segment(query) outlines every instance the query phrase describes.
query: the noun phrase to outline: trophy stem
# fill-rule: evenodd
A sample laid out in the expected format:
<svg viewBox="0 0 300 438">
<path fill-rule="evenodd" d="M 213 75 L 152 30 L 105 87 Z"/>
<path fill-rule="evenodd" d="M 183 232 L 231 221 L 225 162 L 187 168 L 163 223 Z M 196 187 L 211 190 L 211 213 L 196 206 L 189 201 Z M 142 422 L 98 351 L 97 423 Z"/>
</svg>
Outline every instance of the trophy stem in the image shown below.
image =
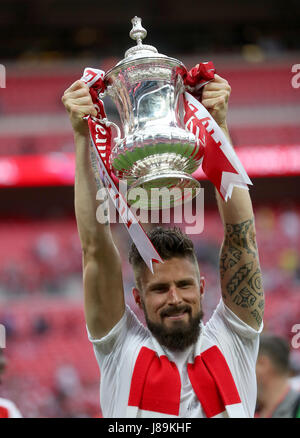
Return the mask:
<svg viewBox="0 0 300 438">
<path fill-rule="evenodd" d="M 185 172 L 173 171 L 169 170 L 158 174 L 146 175 L 135 180 L 128 190 L 127 196 L 128 204 L 139 208 L 153 210 L 174 207 L 190 201 L 197 195 L 200 184 L 195 178 Z"/>
</svg>

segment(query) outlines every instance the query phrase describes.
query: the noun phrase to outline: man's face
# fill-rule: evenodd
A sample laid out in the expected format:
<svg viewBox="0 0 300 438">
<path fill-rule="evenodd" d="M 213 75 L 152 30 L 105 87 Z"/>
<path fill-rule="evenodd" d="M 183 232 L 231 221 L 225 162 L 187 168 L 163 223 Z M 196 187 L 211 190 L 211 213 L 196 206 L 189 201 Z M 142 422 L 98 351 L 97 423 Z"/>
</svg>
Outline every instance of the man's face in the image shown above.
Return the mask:
<svg viewBox="0 0 300 438">
<path fill-rule="evenodd" d="M 148 327 L 160 343 L 173 350 L 182 350 L 196 341 L 200 330 L 199 324 L 203 316 L 201 302 L 204 289 L 204 281 L 202 277 L 199 281 L 199 272 L 193 262 L 188 258 L 179 258 L 175 257 L 158 264 L 154 264 L 154 274 L 145 269 L 141 278 L 141 291 L 134 290 L 136 301 L 143 309 Z"/>
</svg>

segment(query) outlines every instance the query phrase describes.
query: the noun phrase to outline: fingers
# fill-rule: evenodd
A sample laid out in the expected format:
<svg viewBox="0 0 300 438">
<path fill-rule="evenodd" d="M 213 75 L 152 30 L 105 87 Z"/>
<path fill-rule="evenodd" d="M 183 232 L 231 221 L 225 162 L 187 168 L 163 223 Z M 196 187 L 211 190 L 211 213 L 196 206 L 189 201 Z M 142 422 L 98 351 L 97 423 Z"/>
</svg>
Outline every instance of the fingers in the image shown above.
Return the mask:
<svg viewBox="0 0 300 438">
<path fill-rule="evenodd" d="M 225 90 L 231 92 L 231 88 L 229 84 L 224 82 L 218 82 L 212 81 L 205 85 L 203 89 L 203 90 L 216 91 L 221 90 Z"/>
<path fill-rule="evenodd" d="M 91 98 L 89 90 L 89 87 L 86 85 L 82 86 L 81 84 L 78 88 L 78 86 L 75 86 L 75 90 L 74 87 L 72 90 L 72 86 L 67 89 L 64 93 L 62 98 L 63 100 L 70 99 L 75 99 L 81 97 L 86 96 Z M 76 81 L 79 82 L 81 81 Z"/>
<path fill-rule="evenodd" d="M 208 109 L 214 109 L 214 108 L 223 106 L 226 102 L 225 96 L 221 95 L 223 96 L 221 96 L 214 98 L 202 99 L 201 103 Z"/>
<path fill-rule="evenodd" d="M 74 91 L 65 92 L 64 95 L 68 95 L 71 98 L 77 98 L 85 96 L 91 97 L 90 96 L 89 88 L 87 88 L 83 87 L 85 88 L 80 88 Z"/>
<path fill-rule="evenodd" d="M 231 88 L 227 80 L 216 74 L 215 73 L 214 80 L 209 82 L 209 83 L 204 86 L 203 91 L 214 91 L 223 90 L 229 92 L 230 95 L 231 89 Z"/>
<path fill-rule="evenodd" d="M 87 115 L 91 115 L 96 116 L 97 114 L 97 112 L 94 106 L 92 105 L 77 105 L 73 103 L 70 103 L 67 108 L 68 112 L 70 113 L 71 117 L 80 118 L 81 118 Z"/>
<path fill-rule="evenodd" d="M 66 89 L 64 94 L 84 88 L 86 89 L 90 89 L 89 88 L 85 82 L 81 80 L 77 80 L 67 89 Z"/>
<path fill-rule="evenodd" d="M 217 74 L 215 74 L 214 77 L 214 81 L 218 83 L 224 83 L 228 84 L 228 81 Z"/>
<path fill-rule="evenodd" d="M 225 92 L 222 90 L 212 91 L 205 89 L 204 88 L 202 95 L 202 99 L 213 98 L 220 97 Z"/>
<path fill-rule="evenodd" d="M 89 91 L 89 87 L 82 81 L 78 80 L 71 85 L 64 93 L 62 97 L 62 101 L 69 114 L 73 117 L 82 117 L 89 114 L 96 116 L 97 112 L 93 104 L 91 96 Z"/>
<path fill-rule="evenodd" d="M 210 91 L 204 90 L 202 96 L 202 104 L 203 102 L 203 101 L 212 100 L 215 102 L 217 100 L 221 102 L 222 101 L 224 101 L 224 103 L 227 103 L 229 99 L 230 93 L 226 91 L 222 90 L 216 91 Z"/>
<path fill-rule="evenodd" d="M 231 88 L 227 80 L 216 74 L 213 80 L 203 87 L 202 98 L 201 102 L 203 105 L 210 113 L 217 123 L 221 126 L 226 120 L 228 106 L 228 102 L 231 91 Z"/>
<path fill-rule="evenodd" d="M 215 80 L 211 82 L 204 86 L 202 96 L 202 104 L 208 108 L 213 108 L 217 105 L 223 105 L 228 103 L 229 97 L 231 92 L 231 88 L 227 80 L 223 79 L 219 75 L 215 75 Z"/>
<path fill-rule="evenodd" d="M 67 99 L 66 106 L 71 105 L 69 104 L 82 105 L 93 105 L 93 103 L 91 97 L 92 96 L 83 96 L 81 97 L 76 97 L 74 98 L 70 97 Z"/>
</svg>

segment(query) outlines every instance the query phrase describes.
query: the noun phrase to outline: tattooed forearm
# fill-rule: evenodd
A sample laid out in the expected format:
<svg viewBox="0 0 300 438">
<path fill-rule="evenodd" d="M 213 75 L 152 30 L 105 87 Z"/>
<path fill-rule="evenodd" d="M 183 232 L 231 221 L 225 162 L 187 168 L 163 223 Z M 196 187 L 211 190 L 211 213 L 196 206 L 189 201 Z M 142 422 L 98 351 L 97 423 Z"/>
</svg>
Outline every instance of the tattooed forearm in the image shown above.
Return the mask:
<svg viewBox="0 0 300 438">
<path fill-rule="evenodd" d="M 220 269 L 222 292 L 222 296 L 226 303 L 236 314 L 241 315 L 247 322 L 256 327 L 260 326 L 262 320 L 264 305 L 262 281 L 255 235 L 254 220 L 253 218 L 238 224 L 226 224 L 225 237 L 220 256 Z"/>
<path fill-rule="evenodd" d="M 248 220 L 241 223 L 232 225 L 233 224 L 226 224 L 226 238 L 232 248 L 243 248 L 246 252 L 255 256 L 257 251 L 257 245 L 256 247 L 254 224 L 254 218 Z"/>
<path fill-rule="evenodd" d="M 251 262 L 241 267 L 232 277 L 228 283 L 226 287 L 227 291 L 231 297 L 239 288 L 239 287 L 243 282 L 246 279 L 253 268 L 253 262 Z"/>
<path fill-rule="evenodd" d="M 248 308 L 252 307 L 255 303 L 257 298 L 253 295 L 247 287 L 244 287 L 238 294 L 234 296 L 233 302 L 239 306 L 246 308 Z"/>
<path fill-rule="evenodd" d="M 228 251 L 221 254 L 220 261 L 220 271 L 221 277 L 223 280 L 226 271 L 230 268 L 237 264 L 240 260 L 242 252 L 242 251 L 232 246 L 228 246 Z"/>
<path fill-rule="evenodd" d="M 258 309 L 254 309 L 251 313 L 251 314 L 254 318 L 257 323 L 257 324 L 259 328 L 262 322 L 262 316 L 260 312 L 259 313 Z"/>
</svg>

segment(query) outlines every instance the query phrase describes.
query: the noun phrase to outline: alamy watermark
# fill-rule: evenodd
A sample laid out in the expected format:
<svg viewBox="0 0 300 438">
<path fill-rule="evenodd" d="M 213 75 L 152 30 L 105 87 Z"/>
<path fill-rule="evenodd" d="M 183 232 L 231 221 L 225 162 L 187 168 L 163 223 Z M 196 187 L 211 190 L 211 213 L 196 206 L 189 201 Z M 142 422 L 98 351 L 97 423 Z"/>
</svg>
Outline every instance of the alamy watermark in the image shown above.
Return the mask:
<svg viewBox="0 0 300 438">
<path fill-rule="evenodd" d="M 204 189 L 200 187 L 192 189 L 188 188 L 181 189 L 176 187 L 169 189 L 165 187 L 146 190 L 141 187 L 134 188 L 128 191 L 126 182 L 120 185 L 120 195 L 112 192 L 107 188 L 101 188 L 97 193 L 97 200 L 101 202 L 96 212 L 97 222 L 102 223 L 107 222 L 109 214 L 109 223 L 127 223 L 132 220 L 132 216 L 130 212 L 127 208 L 123 208 L 122 205 L 126 206 L 130 204 L 130 209 L 134 216 L 134 220 L 144 224 L 148 223 L 155 224 L 182 224 L 186 234 L 200 234 L 204 228 Z M 117 215 L 116 209 L 113 203 L 118 205 L 121 214 Z"/>
<path fill-rule="evenodd" d="M 1 324 L 0 325 L 0 348 L 5 348 L 6 346 L 6 333 L 5 326 Z"/>
<path fill-rule="evenodd" d="M 4 65 L 0 64 L 0 88 L 6 88 L 6 69 Z"/>
<path fill-rule="evenodd" d="M 295 349 L 300 348 L 300 324 L 296 324 L 294 325 L 293 326 L 291 330 L 293 334 L 294 332 L 295 334 L 291 341 L 292 347 Z"/>
<path fill-rule="evenodd" d="M 292 78 L 291 80 L 291 84 L 293 88 L 297 89 L 300 88 L 300 64 L 294 64 L 291 69 L 291 72 L 294 73 L 295 73 Z"/>
</svg>

